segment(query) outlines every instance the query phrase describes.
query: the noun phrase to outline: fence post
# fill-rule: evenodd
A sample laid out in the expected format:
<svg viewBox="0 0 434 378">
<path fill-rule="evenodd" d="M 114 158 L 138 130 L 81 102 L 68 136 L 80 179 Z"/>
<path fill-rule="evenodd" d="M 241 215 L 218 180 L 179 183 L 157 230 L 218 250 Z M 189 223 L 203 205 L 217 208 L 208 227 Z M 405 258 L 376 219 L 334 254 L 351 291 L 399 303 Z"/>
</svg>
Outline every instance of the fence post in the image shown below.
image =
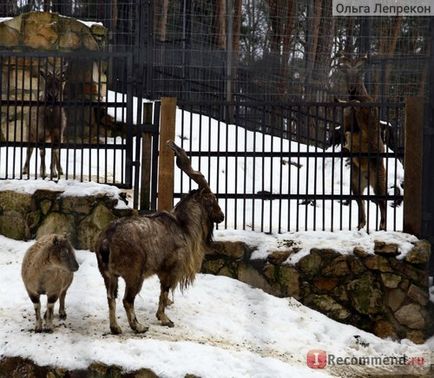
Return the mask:
<svg viewBox="0 0 434 378">
<path fill-rule="evenodd" d="M 151 162 L 152 156 L 151 152 L 152 148 L 152 135 L 149 133 L 142 133 L 142 154 L 141 175 L 140 198 L 140 210 L 150 211 L 150 195 L 151 187 L 150 183 L 151 179 Z M 143 106 L 143 123 L 147 125 L 151 124 L 153 116 L 152 113 L 152 103 L 144 103 Z"/>
<path fill-rule="evenodd" d="M 166 141 L 170 139 L 175 140 L 176 102 L 176 98 L 170 97 L 163 97 L 161 100 L 160 137 L 159 162 L 158 196 L 158 211 L 171 210 L 173 206 L 174 173 L 173 158 L 174 156 L 172 150 L 167 146 Z"/>
<path fill-rule="evenodd" d="M 424 98 L 418 97 L 407 97 L 405 101 L 405 137 L 404 178 L 404 224 L 403 231 L 418 236 L 422 234 L 422 204 L 423 150 L 424 103 Z"/>
</svg>

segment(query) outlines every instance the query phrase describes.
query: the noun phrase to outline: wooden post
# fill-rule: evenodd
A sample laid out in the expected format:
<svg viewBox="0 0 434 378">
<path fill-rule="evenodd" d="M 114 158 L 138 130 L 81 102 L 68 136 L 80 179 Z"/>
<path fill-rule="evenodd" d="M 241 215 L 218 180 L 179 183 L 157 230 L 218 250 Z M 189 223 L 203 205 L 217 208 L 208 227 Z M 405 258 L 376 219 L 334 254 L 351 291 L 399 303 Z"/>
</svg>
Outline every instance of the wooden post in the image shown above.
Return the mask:
<svg viewBox="0 0 434 378">
<path fill-rule="evenodd" d="M 422 226 L 422 182 L 423 166 L 422 167 L 423 156 L 424 98 L 420 97 L 407 97 L 405 103 L 405 148 L 404 171 L 404 226 L 403 231 L 417 236 L 421 236 Z"/>
<path fill-rule="evenodd" d="M 146 211 L 150 209 L 150 193 L 151 187 L 150 183 L 151 179 L 151 160 L 152 156 L 151 152 L 152 148 L 152 135 L 149 133 L 142 133 L 142 153 L 141 176 L 140 199 L 140 210 L 144 210 Z M 143 120 L 144 124 L 152 124 L 152 103 L 145 103 L 143 106 L 143 113 L 144 111 Z"/>
<path fill-rule="evenodd" d="M 174 174 L 174 158 L 173 151 L 168 147 L 166 143 L 168 139 L 175 140 L 176 101 L 176 98 L 168 97 L 163 97 L 161 100 L 160 135 L 159 166 L 158 189 L 158 211 L 171 210 L 173 206 Z"/>
</svg>

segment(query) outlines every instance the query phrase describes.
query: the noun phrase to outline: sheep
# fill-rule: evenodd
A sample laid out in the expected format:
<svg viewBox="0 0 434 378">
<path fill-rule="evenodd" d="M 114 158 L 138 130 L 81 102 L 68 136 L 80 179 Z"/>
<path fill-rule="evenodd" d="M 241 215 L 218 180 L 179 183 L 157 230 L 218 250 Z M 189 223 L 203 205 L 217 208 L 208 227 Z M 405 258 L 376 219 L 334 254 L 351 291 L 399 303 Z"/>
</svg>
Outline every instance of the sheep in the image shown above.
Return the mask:
<svg viewBox="0 0 434 378">
<path fill-rule="evenodd" d="M 73 279 L 73 272 L 77 271 L 79 267 L 75 255 L 75 253 L 66 235 L 51 234 L 43 236 L 32 245 L 27 251 L 23 259 L 21 272 L 23 281 L 28 294 L 34 305 L 36 318 L 35 329 L 36 332 L 43 332 L 42 321 L 40 314 L 40 295 L 47 295 L 47 310 L 44 315 L 45 323 L 44 331 L 48 332 L 52 332 L 53 328 L 52 322 L 54 305 L 58 298 L 60 302 L 59 313 L 60 319 L 66 319 L 65 304 L 65 298 L 67 291 L 71 284 Z"/>
<path fill-rule="evenodd" d="M 130 327 L 137 333 L 144 333 L 149 329 L 138 322 L 134 310 L 134 301 L 142 286 L 144 279 L 154 274 L 158 274 L 161 289 L 158 308 L 156 316 L 163 326 L 173 327 L 174 323 L 165 315 L 165 309 L 169 302 L 168 293 L 179 285 L 182 290 L 192 283 L 201 265 L 206 247 L 211 243 L 214 224 L 224 221 L 224 215 L 218 204 L 216 197 L 211 191 L 204 177 L 200 172 L 192 170 L 191 163 L 183 149 L 169 141 L 168 143 L 177 156 L 177 166 L 200 185 L 198 190 L 193 190 L 177 204 L 173 210 L 146 216 L 119 219 L 110 224 L 106 230 L 101 233 L 96 245 L 96 253 L 98 266 L 106 286 L 109 311 L 110 330 L 114 335 L 123 332 L 116 321 L 116 301 L 119 276 L 123 278 L 126 284 L 123 301 Z"/>
</svg>

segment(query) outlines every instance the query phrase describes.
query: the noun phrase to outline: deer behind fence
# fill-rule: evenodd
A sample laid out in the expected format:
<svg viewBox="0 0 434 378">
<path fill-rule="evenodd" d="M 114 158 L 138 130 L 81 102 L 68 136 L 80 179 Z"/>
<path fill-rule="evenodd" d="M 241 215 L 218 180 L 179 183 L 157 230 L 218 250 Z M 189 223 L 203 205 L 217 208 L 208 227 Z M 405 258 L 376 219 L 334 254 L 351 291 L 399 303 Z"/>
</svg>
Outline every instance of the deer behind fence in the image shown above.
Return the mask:
<svg viewBox="0 0 434 378">
<path fill-rule="evenodd" d="M 386 196 L 386 174 L 383 157 L 378 155 L 385 152 L 384 144 L 381 135 L 381 128 L 377 108 L 369 104 L 375 101 L 368 93 L 363 82 L 363 68 L 367 58 L 365 57 L 353 59 L 347 56 L 342 56 L 338 64 L 344 75 L 349 97 L 348 101 L 338 101 L 348 104 L 343 110 L 343 122 L 345 137 L 345 144 L 343 148 L 349 150 L 352 154 L 351 159 L 351 189 L 356 198 L 359 210 L 358 223 L 358 230 L 366 226 L 366 218 L 364 202 L 361 198 L 365 189 L 371 186 L 376 196 Z M 380 219 L 379 230 L 386 230 L 386 200 L 381 198 L 376 200 L 380 210 Z M 358 157 L 358 153 L 368 154 L 368 156 Z"/>
<path fill-rule="evenodd" d="M 44 144 L 48 141 L 52 143 L 52 150 L 50 168 L 50 179 L 59 178 L 63 173 L 60 161 L 60 145 L 63 141 L 63 136 L 66 125 L 66 115 L 64 109 L 60 103 L 63 99 L 63 92 L 65 81 L 66 64 L 62 65 L 61 69 L 49 63 L 45 68 L 40 71 L 41 78 L 44 80 L 44 89 L 42 94 L 39 99 L 40 106 L 31 108 L 30 117 L 29 135 L 28 139 L 29 145 L 27 152 L 25 164 L 23 168 L 23 174 L 29 174 L 29 169 L 30 161 L 34 148 L 31 143 L 38 143 L 40 152 L 40 169 L 39 174 L 41 178 L 46 178 L 45 153 L 45 148 Z"/>
</svg>

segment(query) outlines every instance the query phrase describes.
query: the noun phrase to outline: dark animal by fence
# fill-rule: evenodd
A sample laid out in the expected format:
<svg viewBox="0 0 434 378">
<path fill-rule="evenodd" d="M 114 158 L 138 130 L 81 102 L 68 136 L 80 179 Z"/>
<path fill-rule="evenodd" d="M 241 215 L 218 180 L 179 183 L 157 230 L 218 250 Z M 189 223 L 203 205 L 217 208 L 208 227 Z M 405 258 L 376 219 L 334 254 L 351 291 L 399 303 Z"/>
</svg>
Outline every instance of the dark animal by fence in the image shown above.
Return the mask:
<svg viewBox="0 0 434 378">
<path fill-rule="evenodd" d="M 60 178 L 63 172 L 60 162 L 60 145 L 63 141 L 63 136 L 66 125 L 66 115 L 64 109 L 57 103 L 63 100 L 63 90 L 65 82 L 65 72 L 67 65 L 63 65 L 61 72 L 49 63 L 46 70 L 41 70 L 40 73 L 45 82 L 44 95 L 39 99 L 42 105 L 37 108 L 32 108 L 30 114 L 29 142 L 30 146 L 27 150 L 26 162 L 23 168 L 23 174 L 28 174 L 30 161 L 33 150 L 31 144 L 36 142 L 43 143 L 49 141 L 53 144 L 50 167 L 50 178 Z M 46 178 L 45 153 L 45 146 L 40 147 L 40 170 L 39 174 L 42 178 Z"/>
<path fill-rule="evenodd" d="M 178 203 L 172 211 L 157 213 L 153 215 L 116 220 L 101 234 L 97 242 L 96 251 L 99 269 L 103 277 L 107 291 L 111 332 L 116 335 L 122 332 L 116 320 L 116 301 L 119 276 L 124 279 L 126 284 L 123 302 L 131 328 L 138 333 L 146 332 L 148 328 L 138 322 L 134 310 L 134 301 L 142 286 L 144 279 L 154 274 L 158 275 L 161 287 L 158 309 L 156 315 L 163 326 L 174 327 L 173 323 L 164 312 L 168 302 L 169 290 L 174 290 L 178 285 L 183 289 L 192 283 L 196 273 L 200 268 L 205 250 L 211 241 L 214 224 L 222 222 L 224 217 L 215 196 L 211 191 L 203 175 L 191 168 L 191 163 L 183 149 L 169 141 L 169 145 L 174 151 L 177 157 L 177 166 L 199 185 L 199 189 L 192 191 Z"/>
<path fill-rule="evenodd" d="M 36 318 L 35 332 L 42 332 L 42 320 L 40 314 L 40 295 L 47 295 L 47 310 L 44 316 L 46 323 L 45 330 L 50 333 L 53 327 L 52 322 L 54 305 L 58 298 L 60 299 L 59 315 L 61 319 L 66 319 L 65 304 L 65 299 L 66 293 L 73 280 L 73 272 L 77 271 L 79 266 L 76 260 L 74 251 L 66 236 L 51 234 L 42 237 L 29 248 L 24 257 L 22 265 L 22 277 L 29 296 L 34 305 Z"/>
<path fill-rule="evenodd" d="M 378 111 L 375 107 L 363 106 L 363 104 L 368 104 L 373 102 L 373 98 L 368 94 L 363 82 L 363 67 L 367 57 L 352 59 L 346 56 L 340 59 L 340 67 L 344 73 L 349 97 L 348 106 L 344 110 L 344 118 L 343 122 L 345 137 L 345 148 L 354 154 L 351 158 L 351 167 L 352 171 L 351 184 L 351 191 L 358 197 L 357 201 L 359 210 L 359 218 L 358 229 L 363 228 L 366 224 L 366 218 L 364 202 L 360 197 L 368 186 L 372 186 L 375 194 L 379 196 L 386 196 L 386 174 L 383 159 L 377 153 L 383 153 L 385 149 L 381 134 L 381 127 L 378 115 Z M 380 223 L 379 227 L 382 231 L 386 229 L 386 199 L 381 199 L 376 201 L 380 209 Z M 357 153 L 371 153 L 372 157 L 361 158 L 357 157 Z"/>
</svg>

